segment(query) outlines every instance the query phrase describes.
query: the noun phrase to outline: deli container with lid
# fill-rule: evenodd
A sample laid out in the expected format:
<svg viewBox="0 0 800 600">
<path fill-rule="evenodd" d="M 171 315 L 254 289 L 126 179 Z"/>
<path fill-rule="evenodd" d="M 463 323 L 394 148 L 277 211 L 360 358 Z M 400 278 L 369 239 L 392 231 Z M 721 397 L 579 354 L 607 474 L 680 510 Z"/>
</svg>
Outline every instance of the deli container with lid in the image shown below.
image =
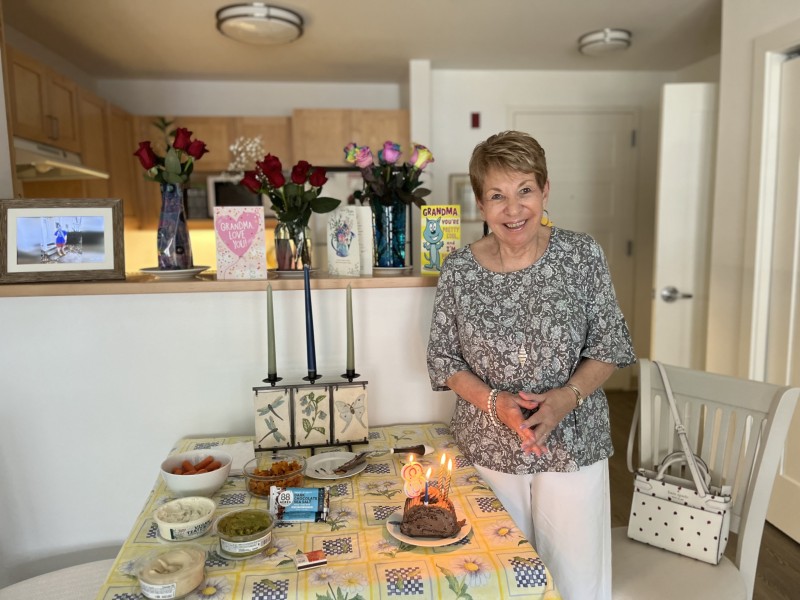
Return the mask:
<svg viewBox="0 0 800 600">
<path fill-rule="evenodd" d="M 142 594 L 146 598 L 154 600 L 167 600 L 184 598 L 199 587 L 203 583 L 205 576 L 206 549 L 196 544 L 187 544 L 183 543 L 163 547 L 148 553 L 139 559 L 136 564 L 136 573 Z"/>
<path fill-rule="evenodd" d="M 158 527 L 158 532 L 161 538 L 170 541 L 188 540 L 199 537 L 206 533 L 211 527 L 216 506 L 215 502 L 208 498 L 199 496 L 176 499 L 166 503 L 156 509 L 153 513 L 153 518 Z"/>
<path fill-rule="evenodd" d="M 273 535 L 272 531 L 275 526 L 276 518 L 270 511 L 253 508 L 248 508 L 232 511 L 222 516 L 216 521 L 215 528 L 219 541 L 219 547 L 221 555 L 234 559 L 241 559 L 256 555 L 270 547 L 273 542 Z"/>
</svg>

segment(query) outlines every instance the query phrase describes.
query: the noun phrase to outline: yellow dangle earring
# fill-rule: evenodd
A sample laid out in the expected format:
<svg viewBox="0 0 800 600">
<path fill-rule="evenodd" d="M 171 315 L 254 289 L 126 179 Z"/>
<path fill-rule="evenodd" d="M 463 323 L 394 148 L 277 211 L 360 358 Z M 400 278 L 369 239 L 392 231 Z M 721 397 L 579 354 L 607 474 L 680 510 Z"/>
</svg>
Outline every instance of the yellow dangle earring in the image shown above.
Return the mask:
<svg viewBox="0 0 800 600">
<path fill-rule="evenodd" d="M 544 226 L 549 227 L 553 227 L 554 223 L 549 219 L 549 214 L 547 210 L 545 209 L 543 215 L 541 219 L 541 225 Z"/>
</svg>

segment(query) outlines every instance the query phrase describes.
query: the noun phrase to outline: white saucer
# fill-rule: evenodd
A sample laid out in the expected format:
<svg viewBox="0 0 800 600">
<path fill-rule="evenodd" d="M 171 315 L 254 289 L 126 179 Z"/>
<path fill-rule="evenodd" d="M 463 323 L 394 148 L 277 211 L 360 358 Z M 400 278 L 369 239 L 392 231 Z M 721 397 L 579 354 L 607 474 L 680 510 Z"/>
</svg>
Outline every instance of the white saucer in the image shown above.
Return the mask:
<svg viewBox="0 0 800 600">
<path fill-rule="evenodd" d="M 305 476 L 317 479 L 335 480 L 350 477 L 361 472 L 366 468 L 367 464 L 366 460 L 342 474 L 335 474 L 334 470 L 349 461 L 355 458 L 356 454 L 352 452 L 326 452 L 312 456 L 306 459 L 306 463 Z"/>
<path fill-rule="evenodd" d="M 165 280 L 182 280 L 191 279 L 200 273 L 210 268 L 209 266 L 198 266 L 188 269 L 184 269 L 164 270 L 157 267 L 145 268 L 140 269 L 140 272 L 150 275 L 156 276 L 158 279 Z"/>
<path fill-rule="evenodd" d="M 399 527 L 402 520 L 402 510 L 400 514 L 396 513 L 388 517 L 386 521 L 386 528 L 388 533 L 397 540 L 412 545 L 422 547 L 439 547 L 449 545 L 458 542 L 467 536 L 472 529 L 471 523 L 467 520 L 458 533 L 454 536 L 447 538 L 417 537 L 406 536 L 401 532 Z M 465 519 L 464 515 L 456 508 L 456 517 L 459 521 Z"/>
</svg>

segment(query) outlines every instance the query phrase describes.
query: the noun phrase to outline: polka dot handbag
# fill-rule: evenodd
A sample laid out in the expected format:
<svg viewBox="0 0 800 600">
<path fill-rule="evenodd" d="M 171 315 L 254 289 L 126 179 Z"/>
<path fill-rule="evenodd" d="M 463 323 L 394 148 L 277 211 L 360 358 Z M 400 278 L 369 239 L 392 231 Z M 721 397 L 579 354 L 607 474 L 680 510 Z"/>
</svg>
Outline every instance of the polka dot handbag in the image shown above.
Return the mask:
<svg viewBox="0 0 800 600">
<path fill-rule="evenodd" d="M 692 452 L 685 430 L 682 425 L 667 377 L 661 365 L 656 363 L 661 374 L 677 431 L 683 450 L 675 452 L 664 458 L 657 472 L 639 468 L 634 475 L 634 491 L 627 535 L 632 539 L 715 565 L 720 561 L 728 541 L 731 503 L 730 489 L 724 485 L 721 490 L 710 486 L 710 477 L 705 463 Z M 668 469 L 683 465 L 687 467 L 692 479 L 686 479 L 667 474 Z"/>
</svg>

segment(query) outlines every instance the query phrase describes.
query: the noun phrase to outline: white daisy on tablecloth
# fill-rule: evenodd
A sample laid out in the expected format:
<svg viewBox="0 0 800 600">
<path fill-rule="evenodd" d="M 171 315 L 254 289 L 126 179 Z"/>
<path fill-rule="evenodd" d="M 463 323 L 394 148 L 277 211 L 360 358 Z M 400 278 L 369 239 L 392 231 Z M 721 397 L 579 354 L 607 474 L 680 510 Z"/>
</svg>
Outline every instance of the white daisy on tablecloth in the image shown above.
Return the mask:
<svg viewBox="0 0 800 600">
<path fill-rule="evenodd" d="M 328 567 L 321 567 L 323 568 L 313 569 L 309 576 L 310 583 L 314 585 L 321 585 L 325 586 L 329 584 L 336 584 L 337 575 L 335 571 Z"/>
<path fill-rule="evenodd" d="M 339 575 L 337 579 L 337 585 L 344 591 L 349 594 L 355 594 L 361 591 L 367 584 L 367 579 L 362 573 L 354 572 L 346 572 Z"/>
<path fill-rule="evenodd" d="M 485 584 L 491 579 L 491 569 L 481 558 L 468 556 L 458 559 L 453 565 L 453 570 L 457 576 L 465 576 L 467 584 L 471 586 L 480 586 Z"/>
<path fill-rule="evenodd" d="M 204 582 L 194 593 L 195 596 L 203 600 L 223 600 L 231 591 L 231 587 L 227 580 L 223 578 L 207 578 Z"/>
<path fill-rule="evenodd" d="M 274 537 L 272 545 L 261 553 L 248 560 L 255 563 L 262 563 L 266 562 L 273 563 L 290 558 L 290 553 L 294 544 L 290 539 L 281 537 Z"/>
<path fill-rule="evenodd" d="M 488 529 L 487 533 L 500 542 L 506 542 L 521 537 L 521 534 L 515 524 L 510 520 L 502 520 L 492 524 Z"/>
</svg>

